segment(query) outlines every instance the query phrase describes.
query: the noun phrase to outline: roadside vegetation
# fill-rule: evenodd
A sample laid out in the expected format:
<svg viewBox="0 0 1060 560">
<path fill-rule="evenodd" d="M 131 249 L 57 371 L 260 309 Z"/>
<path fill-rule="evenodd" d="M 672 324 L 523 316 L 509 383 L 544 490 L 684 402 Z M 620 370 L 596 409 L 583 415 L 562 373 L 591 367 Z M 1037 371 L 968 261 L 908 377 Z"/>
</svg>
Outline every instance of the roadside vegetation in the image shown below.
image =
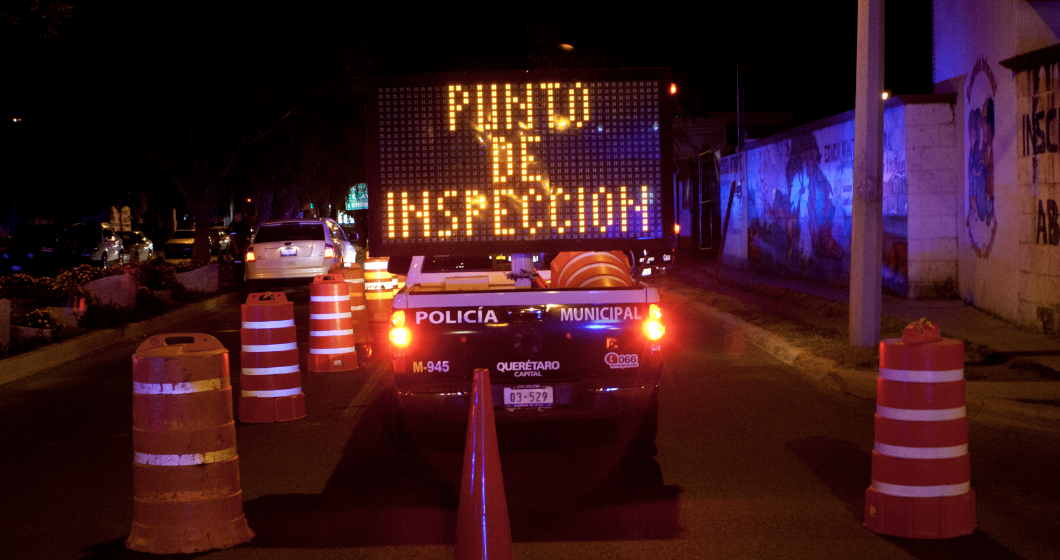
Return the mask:
<svg viewBox="0 0 1060 560">
<path fill-rule="evenodd" d="M 22 327 L 40 330 L 18 336 L 13 331 L 9 345 L 0 348 L 0 357 L 7 357 L 78 336 L 88 330 L 114 328 L 156 317 L 187 303 L 200 300 L 213 295 L 188 289 L 178 281 L 178 274 L 199 268 L 208 263 L 191 261 L 169 263 L 160 257 L 142 263 L 128 264 L 104 269 L 88 265 L 84 265 L 64 270 L 54 277 L 38 277 L 22 274 L 0 277 L 0 299 L 10 300 L 10 324 L 13 328 Z M 91 292 L 84 287 L 94 280 L 115 275 L 133 275 L 136 279 L 137 288 L 134 307 L 123 307 L 102 304 L 94 299 Z M 219 261 L 222 279 L 231 275 L 231 260 L 223 258 Z M 65 320 L 58 318 L 57 314 L 67 316 Z"/>
</svg>

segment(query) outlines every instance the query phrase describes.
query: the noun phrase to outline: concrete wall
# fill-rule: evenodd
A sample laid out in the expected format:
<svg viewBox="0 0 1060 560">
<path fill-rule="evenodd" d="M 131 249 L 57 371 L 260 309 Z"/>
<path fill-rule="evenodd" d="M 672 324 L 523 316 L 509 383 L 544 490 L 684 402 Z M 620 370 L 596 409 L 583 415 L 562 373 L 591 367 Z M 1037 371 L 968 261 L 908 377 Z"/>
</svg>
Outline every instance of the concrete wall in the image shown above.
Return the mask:
<svg viewBox="0 0 1060 560">
<path fill-rule="evenodd" d="M 851 246 L 854 131 L 852 111 L 750 144 L 742 155 L 725 157 L 721 164 L 722 200 L 727 201 L 729 186 L 734 180 L 739 187 L 724 254 L 727 262 L 774 274 L 794 275 L 837 285 L 848 284 Z M 883 284 L 888 291 L 913 298 L 948 297 L 957 286 L 958 227 L 956 218 L 962 174 L 953 96 L 913 96 L 890 99 L 884 113 L 883 222 L 884 227 Z"/>
<path fill-rule="evenodd" d="M 1018 178 L 1017 199 L 1024 202 L 1020 209 L 1018 309 L 1018 323 L 1049 333 L 1060 333 L 1060 215 L 1060 125 L 1060 50 L 1054 48 L 1053 53 L 1057 61 L 1034 65 L 1016 74 L 1017 100 L 1017 114 L 1022 126 L 1018 142 L 1017 171 Z"/>
<path fill-rule="evenodd" d="M 1036 309 L 1055 307 L 1054 296 L 1060 289 L 1050 277 L 1051 258 L 1046 247 L 1034 247 L 1033 238 L 1037 219 L 1036 189 L 1049 188 L 1046 174 L 1037 180 L 1032 176 L 1035 164 L 1043 173 L 1050 169 L 1052 157 L 1020 156 L 1023 115 L 1033 115 L 1035 98 L 1026 82 L 1019 88 L 1017 74 L 999 62 L 1059 43 L 1060 7 L 1056 2 L 949 0 L 934 0 L 934 91 L 957 93 L 955 114 L 962 175 L 957 208 L 958 246 L 958 285 L 961 296 L 971 304 L 1023 325 L 1046 329 Z M 1042 97 L 1039 91 L 1038 103 L 1052 103 L 1051 94 Z M 1018 271 L 1018 283 L 1013 276 Z"/>
<path fill-rule="evenodd" d="M 773 274 L 794 275 L 836 284 L 849 282 L 852 204 L 854 127 L 852 112 L 792 130 L 749 145 L 741 156 L 731 156 L 722 163 L 723 196 L 734 179 L 741 187 L 741 204 L 730 223 L 725 255 L 729 259 L 743 259 L 748 267 Z M 906 243 L 907 188 L 905 150 L 905 106 L 893 103 L 885 112 L 885 174 L 884 178 L 885 262 L 884 284 L 891 290 L 903 294 L 907 292 Z"/>
<path fill-rule="evenodd" d="M 961 153 L 958 147 L 958 131 L 955 109 L 953 103 L 906 104 L 906 173 L 908 184 L 908 297 L 915 299 L 943 298 L 956 293 L 958 280 L 958 206 L 963 176 L 960 165 Z"/>
</svg>

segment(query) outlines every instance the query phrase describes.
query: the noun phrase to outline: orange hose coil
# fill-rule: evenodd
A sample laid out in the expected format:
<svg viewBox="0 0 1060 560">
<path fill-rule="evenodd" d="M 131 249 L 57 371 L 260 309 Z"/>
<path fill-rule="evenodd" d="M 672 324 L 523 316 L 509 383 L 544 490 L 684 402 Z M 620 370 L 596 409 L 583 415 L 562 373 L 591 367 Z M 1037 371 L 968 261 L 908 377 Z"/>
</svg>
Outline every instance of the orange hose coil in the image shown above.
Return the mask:
<svg viewBox="0 0 1060 560">
<path fill-rule="evenodd" d="M 348 287 L 344 278 L 338 274 L 317 275 L 310 286 L 310 347 L 307 368 L 310 372 L 331 372 L 352 371 L 358 368 Z"/>
<path fill-rule="evenodd" d="M 243 422 L 271 422 L 295 420 L 306 416 L 305 396 L 302 390 L 293 306 L 282 292 L 249 294 L 245 304 L 241 306 L 241 366 L 239 410 L 239 420 Z"/>
<path fill-rule="evenodd" d="M 551 286 L 561 288 L 631 287 L 635 284 L 630 274 L 631 266 L 626 255 L 620 251 L 609 252 L 560 252 L 551 263 Z"/>
<path fill-rule="evenodd" d="M 133 431 L 134 519 L 131 532 L 124 545 L 131 550 L 158 554 L 191 553 L 231 547 L 250 541 L 254 535 L 244 518 L 227 350 L 217 339 L 205 334 L 176 333 L 153 336 L 142 343 L 133 356 Z"/>
</svg>

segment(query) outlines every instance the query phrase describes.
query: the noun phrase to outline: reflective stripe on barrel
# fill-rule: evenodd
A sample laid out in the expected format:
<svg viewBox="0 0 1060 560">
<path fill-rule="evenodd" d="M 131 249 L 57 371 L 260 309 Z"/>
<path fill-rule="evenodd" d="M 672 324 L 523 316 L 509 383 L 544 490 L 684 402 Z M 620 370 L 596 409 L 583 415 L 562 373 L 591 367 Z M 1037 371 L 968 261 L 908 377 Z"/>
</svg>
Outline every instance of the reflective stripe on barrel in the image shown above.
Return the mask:
<svg viewBox="0 0 1060 560">
<path fill-rule="evenodd" d="M 184 466 L 199 465 L 229 460 L 237 457 L 236 447 L 231 447 L 226 449 L 211 452 L 188 454 L 153 454 L 134 452 L 134 462 L 144 465 L 167 466 Z"/>
</svg>

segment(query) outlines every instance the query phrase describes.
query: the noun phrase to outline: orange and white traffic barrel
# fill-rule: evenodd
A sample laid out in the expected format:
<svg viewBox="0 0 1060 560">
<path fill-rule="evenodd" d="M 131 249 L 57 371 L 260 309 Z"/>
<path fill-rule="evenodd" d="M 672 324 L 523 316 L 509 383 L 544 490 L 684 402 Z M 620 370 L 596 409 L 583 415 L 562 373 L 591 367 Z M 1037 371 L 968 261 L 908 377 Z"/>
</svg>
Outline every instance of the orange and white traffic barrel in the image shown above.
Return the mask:
<svg viewBox="0 0 1060 560">
<path fill-rule="evenodd" d="M 365 286 L 366 282 L 363 269 L 360 264 L 353 264 L 349 267 L 338 269 L 333 267 L 331 272 L 342 275 L 346 281 L 349 292 L 351 313 L 352 317 L 355 343 L 359 345 L 373 341 L 370 333 Z"/>
<path fill-rule="evenodd" d="M 633 285 L 628 257 L 622 251 L 600 252 L 560 252 L 551 263 L 551 287 L 564 288 L 629 287 Z"/>
<path fill-rule="evenodd" d="M 310 286 L 310 347 L 307 367 L 310 372 L 338 372 L 354 370 L 358 368 L 348 288 L 344 278 L 338 274 L 317 275 Z"/>
<path fill-rule="evenodd" d="M 159 554 L 192 553 L 232 547 L 250 541 L 254 535 L 244 518 L 229 372 L 228 352 L 216 338 L 205 334 L 176 333 L 153 336 L 142 343 L 133 356 L 133 433 L 134 517 L 131 533 L 125 543 L 130 550 Z"/>
<path fill-rule="evenodd" d="M 975 530 L 975 493 L 971 488 L 964 369 L 964 345 L 962 341 L 942 338 L 936 325 L 923 319 L 906 328 L 901 339 L 886 339 L 880 342 L 880 368 L 877 390 L 877 412 L 875 416 L 875 442 L 872 454 L 871 484 L 866 493 L 864 525 L 877 533 L 907 538 L 948 538 L 970 534 Z"/>
<path fill-rule="evenodd" d="M 369 320 L 375 322 L 389 322 L 392 309 L 393 299 L 398 289 L 398 279 L 387 270 L 389 258 L 370 258 L 364 264 L 365 288 Z"/>
<path fill-rule="evenodd" d="M 271 422 L 295 420 L 306 416 L 305 396 L 302 390 L 293 306 L 282 292 L 249 294 L 245 304 L 241 306 L 241 362 L 239 420 L 243 422 Z"/>
</svg>

